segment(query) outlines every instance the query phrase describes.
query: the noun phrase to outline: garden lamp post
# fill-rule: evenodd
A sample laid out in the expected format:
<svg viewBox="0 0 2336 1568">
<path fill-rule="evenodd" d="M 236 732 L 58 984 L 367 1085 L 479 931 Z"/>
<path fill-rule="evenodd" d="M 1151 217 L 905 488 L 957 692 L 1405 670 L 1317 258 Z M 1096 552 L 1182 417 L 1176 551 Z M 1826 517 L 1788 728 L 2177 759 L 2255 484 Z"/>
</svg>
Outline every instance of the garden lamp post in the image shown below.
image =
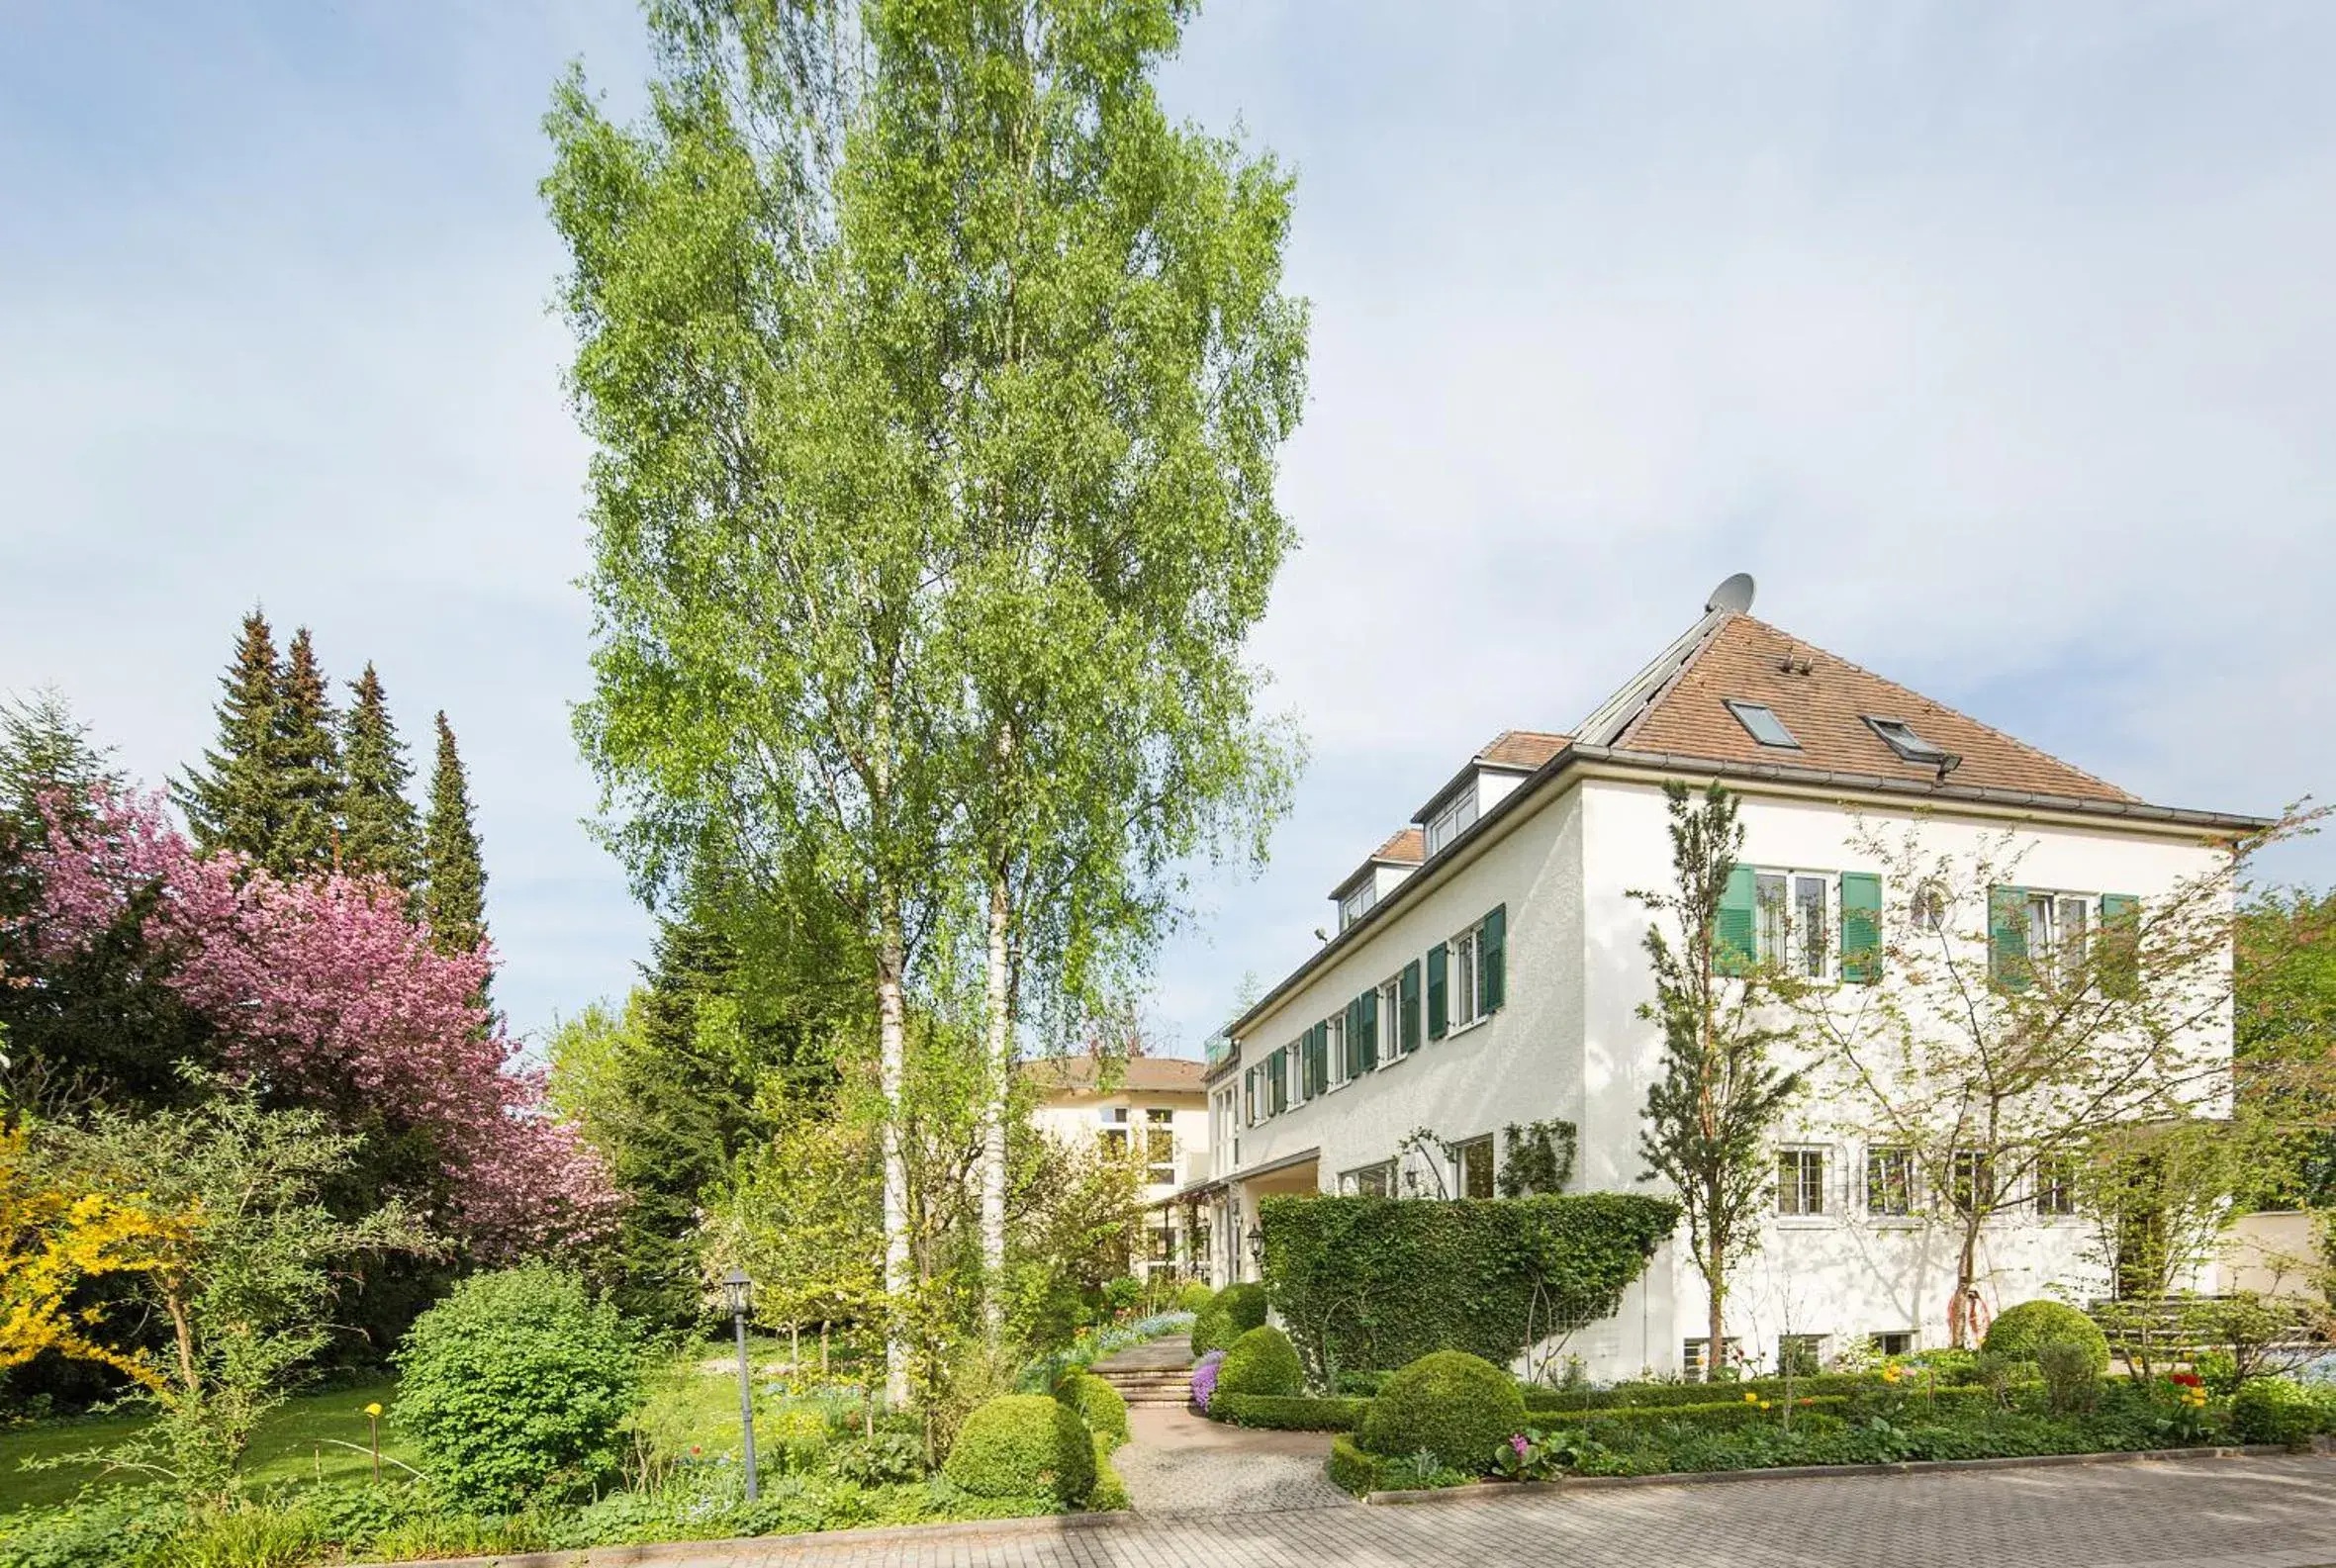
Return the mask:
<svg viewBox="0 0 2336 1568">
<path fill-rule="evenodd" d="M 738 1354 L 739 1389 L 741 1402 L 742 1443 L 746 1498 L 750 1503 L 758 1498 L 758 1482 L 753 1424 L 753 1398 L 747 1339 L 747 1323 L 752 1304 L 752 1290 L 750 1278 L 741 1268 L 733 1267 L 727 1273 L 723 1282 L 728 1305 L 735 1327 Z"/>
</svg>

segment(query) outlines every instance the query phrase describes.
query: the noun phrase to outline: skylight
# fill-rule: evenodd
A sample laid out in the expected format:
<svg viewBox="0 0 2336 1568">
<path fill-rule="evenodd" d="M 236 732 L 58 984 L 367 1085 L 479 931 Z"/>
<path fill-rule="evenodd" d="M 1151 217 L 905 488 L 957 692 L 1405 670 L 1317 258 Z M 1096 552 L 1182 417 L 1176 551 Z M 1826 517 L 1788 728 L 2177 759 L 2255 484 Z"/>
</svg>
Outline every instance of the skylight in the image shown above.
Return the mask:
<svg viewBox="0 0 2336 1568">
<path fill-rule="evenodd" d="M 1948 754 L 1941 748 L 1921 738 L 1906 722 L 1866 715 L 1866 722 L 1901 759 L 1922 765 L 1933 765 L 1944 761 Z"/>
<path fill-rule="evenodd" d="M 1758 744 L 1769 747 L 1799 749 L 1798 740 L 1767 705 L 1734 699 L 1726 699 L 1726 705 Z"/>
</svg>

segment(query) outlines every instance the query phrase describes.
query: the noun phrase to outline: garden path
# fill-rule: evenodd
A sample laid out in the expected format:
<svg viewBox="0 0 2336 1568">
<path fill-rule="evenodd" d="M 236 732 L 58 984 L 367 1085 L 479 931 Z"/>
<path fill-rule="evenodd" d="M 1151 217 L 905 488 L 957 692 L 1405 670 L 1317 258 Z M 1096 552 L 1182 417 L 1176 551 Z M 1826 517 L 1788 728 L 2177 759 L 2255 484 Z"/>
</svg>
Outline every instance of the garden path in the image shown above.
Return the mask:
<svg viewBox="0 0 2336 1568">
<path fill-rule="evenodd" d="M 1140 1516 L 1157 1517 L 1193 1513 L 1238 1514 L 1361 1506 L 1325 1477 L 1331 1438 L 1322 1433 L 1250 1430 L 1208 1421 L 1183 1408 L 1137 1407 L 1130 1410 L 1132 1440 L 1117 1451 L 1112 1461 L 1127 1486 L 1133 1508 Z"/>
</svg>

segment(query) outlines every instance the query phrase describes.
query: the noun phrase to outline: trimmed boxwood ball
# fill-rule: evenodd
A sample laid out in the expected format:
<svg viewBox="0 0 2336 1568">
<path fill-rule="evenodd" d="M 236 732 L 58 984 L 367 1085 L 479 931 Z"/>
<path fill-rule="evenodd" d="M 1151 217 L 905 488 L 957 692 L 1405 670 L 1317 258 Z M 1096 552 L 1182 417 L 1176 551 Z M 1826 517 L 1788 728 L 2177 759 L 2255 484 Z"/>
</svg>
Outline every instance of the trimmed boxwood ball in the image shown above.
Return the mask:
<svg viewBox="0 0 2336 1568">
<path fill-rule="evenodd" d="M 1239 1332 L 1233 1327 L 1230 1315 L 1221 1300 L 1215 1300 L 1198 1312 L 1189 1335 L 1190 1348 L 1196 1359 L 1212 1352 L 1226 1350 Z"/>
<path fill-rule="evenodd" d="M 1291 1396 L 1303 1391 L 1303 1375 L 1297 1354 L 1288 1337 L 1278 1329 L 1265 1325 L 1243 1333 L 1228 1351 L 1217 1381 L 1217 1394 Z"/>
<path fill-rule="evenodd" d="M 1406 1457 L 1426 1448 L 1444 1465 L 1474 1476 L 1488 1472 L 1497 1446 L 1526 1428 L 1527 1418 L 1521 1391 L 1513 1378 L 1487 1360 L 1461 1351 L 1437 1351 L 1421 1357 L 1390 1376 L 1371 1405 L 1358 1435 L 1360 1448 L 1385 1457 Z"/>
<path fill-rule="evenodd" d="M 1057 1399 L 1075 1410 L 1091 1432 L 1113 1449 L 1131 1436 L 1127 1406 L 1120 1392 L 1103 1378 L 1078 1369 L 1068 1375 L 1058 1383 L 1055 1393 Z"/>
<path fill-rule="evenodd" d="M 2034 1360 L 2038 1346 L 2049 1341 L 2072 1342 L 2086 1347 L 2096 1372 L 2105 1372 L 2109 1358 L 2108 1344 L 2101 1329 L 2085 1313 L 2059 1302 L 2039 1299 L 2012 1306 L 1996 1318 L 1981 1346 L 1984 1352 L 2015 1360 Z"/>
<path fill-rule="evenodd" d="M 1086 1501 L 1096 1482 L 1095 1452 L 1091 1435 L 1074 1408 L 1044 1395 L 1011 1395 L 996 1398 L 977 1408 L 965 1421 L 942 1470 L 947 1479 L 966 1491 L 983 1497 L 1052 1498 L 1069 1505 Z"/>
<path fill-rule="evenodd" d="M 1205 1284 L 1196 1281 L 1185 1284 L 1178 1293 L 1175 1303 L 1176 1309 L 1197 1314 L 1209 1305 L 1216 1293 Z"/>
<path fill-rule="evenodd" d="M 1218 1294 L 1215 1300 L 1228 1313 L 1233 1331 L 1232 1337 L 1264 1325 L 1267 1317 L 1267 1297 L 1264 1285 L 1252 1282 L 1231 1284 Z"/>
</svg>

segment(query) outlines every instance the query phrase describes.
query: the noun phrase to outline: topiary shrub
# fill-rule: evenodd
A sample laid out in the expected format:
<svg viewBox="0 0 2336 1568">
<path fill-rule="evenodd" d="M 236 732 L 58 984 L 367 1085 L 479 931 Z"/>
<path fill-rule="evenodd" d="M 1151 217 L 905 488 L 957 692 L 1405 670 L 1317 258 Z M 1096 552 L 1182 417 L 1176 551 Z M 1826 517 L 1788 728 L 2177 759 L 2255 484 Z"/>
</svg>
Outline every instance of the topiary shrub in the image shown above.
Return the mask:
<svg viewBox="0 0 2336 1568">
<path fill-rule="evenodd" d="M 1184 1285 L 1177 1294 L 1174 1305 L 1176 1310 L 1197 1314 L 1210 1304 L 1216 1293 L 1206 1284 L 1195 1281 Z"/>
<path fill-rule="evenodd" d="M 2256 1377 L 2242 1384 L 2233 1398 L 2231 1409 L 2233 1434 L 2246 1443 L 2277 1443 L 2295 1448 L 2305 1447 L 2319 1425 L 2319 1408 L 2309 1393 L 2288 1377 Z"/>
<path fill-rule="evenodd" d="M 638 1345 L 611 1304 L 594 1300 L 577 1274 L 547 1265 L 535 1264 L 470 1277 L 414 1322 L 397 1356 L 403 1377 L 390 1419 L 413 1437 L 433 1479 L 463 1501 L 486 1509 L 510 1510 L 532 1498 L 580 1491 L 616 1470 L 623 1449 L 621 1427 L 635 1406 L 641 1385 Z"/>
<path fill-rule="evenodd" d="M 1054 1398 L 1038 1395 L 1009 1395 L 993 1399 L 973 1411 L 960 1430 L 942 1470 L 947 1479 L 964 1490 L 983 1497 L 1052 1498 L 1070 1505 L 1086 1500 L 1096 1480 L 1093 1439 L 1075 1410 Z"/>
<path fill-rule="evenodd" d="M 1346 1432 L 1334 1436 L 1327 1472 L 1332 1483 L 1358 1497 L 1380 1489 L 1379 1460 L 1365 1452 Z"/>
<path fill-rule="evenodd" d="M 1522 1391 L 1505 1371 L 1478 1357 L 1457 1351 L 1439 1351 L 1422 1357 L 1388 1377 L 1357 1433 L 1360 1448 L 1383 1457 L 1407 1457 L 1426 1449 L 1445 1465 L 1474 1476 L 1488 1472 L 1496 1446 L 1527 1427 Z"/>
<path fill-rule="evenodd" d="M 1196 1358 L 1227 1349 L 1239 1333 L 1233 1326 L 1231 1316 L 1220 1297 L 1197 1312 L 1189 1337 L 1190 1347 Z"/>
<path fill-rule="evenodd" d="M 1069 1374 L 1056 1387 L 1056 1398 L 1071 1407 L 1094 1435 L 1113 1449 L 1127 1441 L 1131 1435 L 1128 1410 L 1123 1396 L 1107 1381 L 1082 1369 Z"/>
<path fill-rule="evenodd" d="M 2017 1360 L 2036 1360 L 2037 1347 L 2050 1340 L 2084 1345 L 2096 1372 L 2105 1372 L 2109 1358 L 2108 1342 L 2100 1328 L 2084 1313 L 2057 1301 L 2035 1300 L 2009 1307 L 1994 1321 L 1981 1345 L 1982 1352 Z"/>
<path fill-rule="evenodd" d="M 1231 1338 L 1266 1323 L 1268 1300 L 1265 1287 L 1261 1283 L 1245 1282 L 1228 1286 L 1215 1297 L 1215 1304 L 1222 1306 L 1226 1312 L 1232 1329 Z"/>
<path fill-rule="evenodd" d="M 1130 1495 L 1110 1459 L 1111 1445 L 1102 1432 L 1093 1432 L 1093 1449 L 1096 1479 L 1086 1500 L 1086 1507 L 1093 1512 L 1124 1511 L 1132 1506 Z"/>
<path fill-rule="evenodd" d="M 1303 1376 L 1295 1350 L 1281 1330 L 1262 1325 L 1243 1333 L 1228 1351 L 1217 1378 L 1217 1396 L 1232 1395 L 1293 1396 L 1303 1392 Z"/>
</svg>

